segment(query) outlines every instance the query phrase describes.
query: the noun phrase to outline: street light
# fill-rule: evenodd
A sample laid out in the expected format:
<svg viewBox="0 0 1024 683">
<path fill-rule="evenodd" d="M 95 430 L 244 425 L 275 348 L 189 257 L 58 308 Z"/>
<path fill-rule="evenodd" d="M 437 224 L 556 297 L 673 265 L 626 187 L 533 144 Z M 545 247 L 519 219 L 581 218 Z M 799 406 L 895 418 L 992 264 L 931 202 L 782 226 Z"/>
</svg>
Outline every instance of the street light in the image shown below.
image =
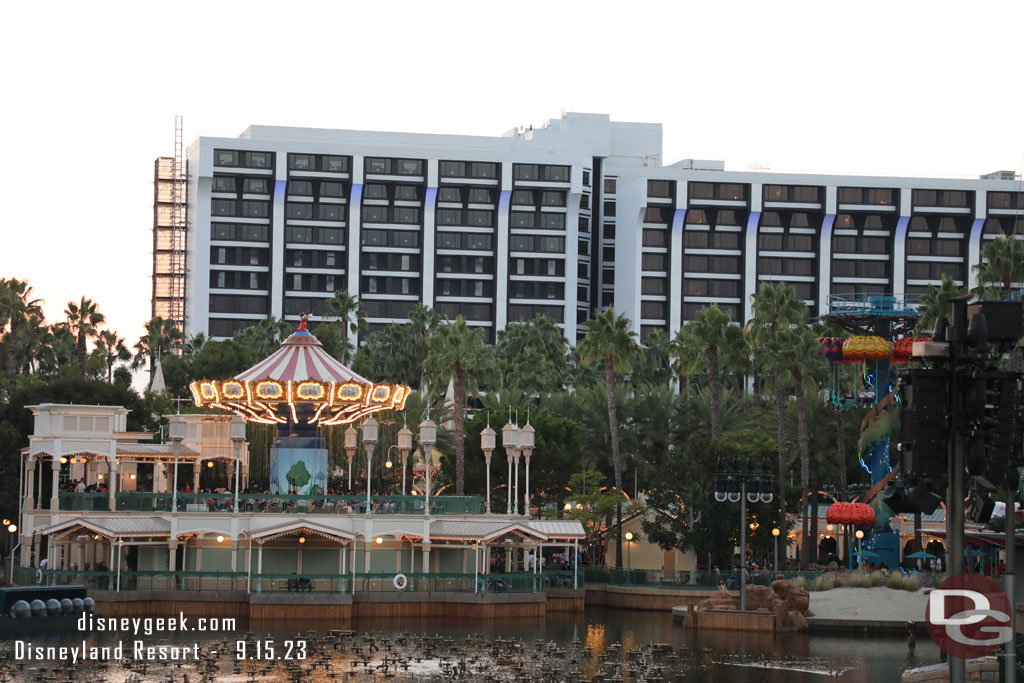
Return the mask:
<svg viewBox="0 0 1024 683">
<path fill-rule="evenodd" d="M 234 512 L 239 512 L 239 481 L 241 465 L 241 450 L 246 434 L 246 428 L 244 419 L 236 415 L 231 418 L 230 429 L 230 437 L 234 447 L 235 460 L 234 505 Z"/>
<path fill-rule="evenodd" d="M 745 552 L 746 548 L 746 503 L 764 502 L 769 503 L 773 498 L 770 465 L 767 458 L 763 460 L 760 474 L 756 470 L 754 457 L 749 457 L 745 471 L 741 467 L 739 457 L 733 460 L 732 471 L 727 473 L 721 458 L 716 465 L 715 498 L 716 502 L 740 502 L 740 611 L 745 611 L 746 596 Z"/>
<path fill-rule="evenodd" d="M 512 502 L 516 495 L 513 485 L 512 469 L 513 459 L 518 467 L 518 458 L 517 454 L 518 442 L 518 435 L 519 431 L 517 426 L 512 424 L 510 420 L 502 429 L 502 444 L 506 451 L 508 463 L 507 500 L 507 515 L 512 515 Z"/>
<path fill-rule="evenodd" d="M 413 435 L 412 431 L 408 429 L 407 425 L 403 425 L 403 428 L 397 433 L 398 445 L 398 449 L 402 456 L 402 496 L 406 496 L 406 480 L 407 462 L 408 456 L 412 448 L 412 441 Z"/>
<path fill-rule="evenodd" d="M 496 432 L 490 427 L 489 423 L 481 433 L 481 448 L 485 455 L 486 483 L 486 513 L 491 514 L 491 506 L 490 467 L 492 454 L 496 446 Z"/>
<path fill-rule="evenodd" d="M 778 540 L 780 533 L 780 529 L 776 527 L 772 529 L 772 534 L 774 538 L 774 567 L 777 574 L 779 572 L 778 557 Z"/>
<path fill-rule="evenodd" d="M 367 458 L 367 491 L 366 514 L 371 514 L 371 491 L 372 457 L 373 451 L 378 439 L 379 431 L 379 425 L 375 419 L 371 416 L 363 422 L 363 443 Z"/>
<path fill-rule="evenodd" d="M 524 516 L 530 516 L 530 496 L 529 473 L 530 458 L 535 445 L 535 430 L 528 422 L 519 432 L 519 447 L 525 457 L 525 485 L 524 508 Z"/>
<path fill-rule="evenodd" d="M 358 434 L 355 428 L 350 424 L 344 434 L 344 446 L 348 460 L 348 490 L 350 495 L 352 492 L 352 466 L 353 458 L 357 449 L 357 442 Z"/>
<path fill-rule="evenodd" d="M 168 418 L 169 426 L 169 435 L 171 439 L 173 452 L 174 464 L 172 503 L 172 511 L 177 513 L 178 509 L 177 501 L 178 483 L 178 464 L 180 451 L 182 443 L 186 435 L 186 424 L 184 418 L 179 415 L 175 415 Z"/>
<path fill-rule="evenodd" d="M 424 506 L 425 514 L 429 516 L 430 510 L 431 472 L 433 464 L 433 450 L 434 446 L 437 442 L 437 426 L 428 416 L 419 424 L 420 432 L 420 444 L 425 466 L 426 474 L 425 504 Z"/>
<path fill-rule="evenodd" d="M 862 540 L 864 536 L 863 530 L 859 529 L 855 532 L 855 536 L 858 542 L 858 567 L 861 572 L 863 572 L 862 549 Z"/>
<path fill-rule="evenodd" d="M 631 569 L 631 545 L 634 538 L 634 534 L 631 531 L 627 531 L 624 536 L 627 543 L 627 569 Z"/>
</svg>

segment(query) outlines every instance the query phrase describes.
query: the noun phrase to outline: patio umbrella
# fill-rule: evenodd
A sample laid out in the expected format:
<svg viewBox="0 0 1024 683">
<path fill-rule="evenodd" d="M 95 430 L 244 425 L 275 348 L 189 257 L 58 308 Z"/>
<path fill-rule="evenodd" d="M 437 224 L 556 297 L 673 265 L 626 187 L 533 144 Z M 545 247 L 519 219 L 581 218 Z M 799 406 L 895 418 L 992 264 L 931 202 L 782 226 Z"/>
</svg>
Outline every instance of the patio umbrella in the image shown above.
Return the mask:
<svg viewBox="0 0 1024 683">
<path fill-rule="evenodd" d="M 905 559 L 936 559 L 938 556 L 923 551 L 919 551 L 905 556 Z"/>
<path fill-rule="evenodd" d="M 865 559 L 877 559 L 881 558 L 881 555 L 872 551 L 868 550 L 861 551 L 861 556 L 862 560 Z"/>
</svg>

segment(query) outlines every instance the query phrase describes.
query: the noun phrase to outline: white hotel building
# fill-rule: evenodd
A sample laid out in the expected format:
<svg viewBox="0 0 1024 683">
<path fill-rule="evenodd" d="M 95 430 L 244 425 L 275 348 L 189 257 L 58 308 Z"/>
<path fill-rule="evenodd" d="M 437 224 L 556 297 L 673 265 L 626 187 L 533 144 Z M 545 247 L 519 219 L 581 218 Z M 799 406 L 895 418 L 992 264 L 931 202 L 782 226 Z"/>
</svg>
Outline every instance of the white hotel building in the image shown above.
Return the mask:
<svg viewBox="0 0 1024 683">
<path fill-rule="evenodd" d="M 1014 234 L 1024 212 L 1024 189 L 1012 172 L 962 180 L 724 171 L 724 162 L 686 160 L 662 167 L 661 124 L 611 122 L 607 115 L 570 113 L 539 128 L 512 130 L 500 138 L 253 126 L 236 138 L 199 137 L 188 149 L 185 333 L 222 338 L 269 315 L 296 321 L 304 310 L 318 321 L 332 292 L 343 289 L 359 296 L 373 332 L 392 322 L 403 322 L 418 300 L 453 318 L 461 313 L 491 339 L 509 322 L 547 315 L 562 325 L 571 343 L 584 333 L 593 309 L 611 304 L 628 315 L 642 336 L 657 328 L 673 333 L 702 306 L 715 301 L 740 321 L 750 316 L 750 298 L 762 280 L 790 282 L 815 313 L 827 311 L 829 295 L 884 293 L 917 295 L 945 274 L 971 285 L 983 242 L 1001 233 Z"/>
</svg>

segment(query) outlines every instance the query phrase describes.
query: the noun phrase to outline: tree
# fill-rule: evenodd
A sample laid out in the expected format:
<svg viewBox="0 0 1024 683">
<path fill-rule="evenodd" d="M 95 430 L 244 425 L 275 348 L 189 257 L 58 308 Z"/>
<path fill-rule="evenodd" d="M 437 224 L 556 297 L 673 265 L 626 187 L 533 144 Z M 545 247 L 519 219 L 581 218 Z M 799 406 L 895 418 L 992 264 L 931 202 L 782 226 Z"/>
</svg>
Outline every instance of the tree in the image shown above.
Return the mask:
<svg viewBox="0 0 1024 683">
<path fill-rule="evenodd" d="M 493 348 L 485 343 L 482 329 L 469 327 L 461 314 L 454 322 L 447 321 L 435 328 L 429 339 L 426 365 L 433 381 L 431 389 L 435 391 L 451 382 L 453 386 L 453 415 L 456 458 L 456 490 L 459 497 L 465 494 L 465 418 L 467 393 L 475 395 L 478 390 L 478 375 L 486 372 L 493 365 Z"/>
<path fill-rule="evenodd" d="M 817 340 L 809 327 L 781 330 L 775 340 L 765 345 L 765 365 L 770 373 L 781 379 L 788 374 L 790 381 L 790 387 L 795 395 L 798 421 L 798 438 L 801 466 L 802 509 L 803 523 L 801 547 L 804 567 L 808 567 L 811 560 L 810 550 L 813 543 L 808 536 L 808 525 L 810 497 L 810 432 L 804 386 L 805 380 L 820 378 L 824 372 L 824 363 Z"/>
<path fill-rule="evenodd" d="M 803 325 L 806 313 L 806 304 L 796 296 L 796 289 L 784 283 L 771 284 L 762 281 L 760 291 L 752 296 L 752 316 L 745 329 L 754 349 L 755 366 L 772 390 L 776 411 L 776 450 L 778 465 L 778 506 L 783 519 L 786 511 L 785 482 L 786 459 L 785 418 L 786 392 L 785 383 L 779 375 L 770 372 L 771 367 L 765 363 L 764 346 L 775 341 L 781 331 L 796 325 Z"/>
<path fill-rule="evenodd" d="M 141 367 L 143 363 L 148 362 L 150 374 L 153 372 L 156 359 L 161 357 L 182 342 L 184 336 L 173 321 L 157 316 L 145 323 L 145 332 L 135 345 L 136 354 L 133 363 L 133 368 Z"/>
<path fill-rule="evenodd" d="M 19 352 L 22 347 L 19 331 L 24 323 L 34 316 L 41 319 L 42 314 L 40 304 L 42 299 L 31 299 L 33 289 L 26 280 L 9 279 L 0 279 L 0 330 L 7 326 L 9 332 L 7 338 L 7 353 L 8 389 L 9 394 L 15 390 L 20 367 L 18 360 Z"/>
<path fill-rule="evenodd" d="M 298 459 L 291 467 L 286 474 L 286 479 L 289 485 L 291 491 L 296 491 L 304 486 L 310 480 L 311 476 L 303 461 Z"/>
<path fill-rule="evenodd" d="M 99 333 L 96 343 L 96 349 L 103 357 L 107 371 L 107 379 L 108 383 L 112 383 L 113 379 L 113 369 L 116 361 L 126 362 L 131 360 L 131 354 L 124 343 L 124 338 L 118 336 L 117 332 L 110 330 L 104 330 Z"/>
<path fill-rule="evenodd" d="M 632 372 L 631 379 L 635 385 L 669 385 L 672 379 L 672 340 L 665 331 L 660 328 L 650 333 L 642 343 L 642 354 Z"/>
<path fill-rule="evenodd" d="M 567 341 L 561 329 L 549 318 L 541 315 L 528 322 L 512 322 L 498 332 L 496 348 L 498 376 L 501 390 L 529 397 L 536 397 L 541 404 L 544 397 L 561 390 L 568 377 Z"/>
<path fill-rule="evenodd" d="M 718 308 L 716 303 L 699 311 L 695 318 L 680 329 L 675 338 L 676 356 L 686 358 L 689 368 L 706 366 L 708 374 L 708 383 L 711 412 L 711 439 L 716 440 L 721 437 L 720 402 L 721 389 L 720 372 L 723 368 L 741 370 L 747 365 L 749 347 L 740 327 L 733 324 L 729 315 Z"/>
<path fill-rule="evenodd" d="M 83 296 L 79 302 L 68 302 L 65 312 L 69 329 L 76 337 L 78 367 L 80 377 L 85 377 L 86 367 L 86 345 L 89 338 L 95 337 L 98 333 L 97 326 L 105 321 L 104 315 L 99 312 L 98 305 L 90 299 Z"/>
<path fill-rule="evenodd" d="M 940 286 L 929 285 L 926 293 L 921 296 L 917 310 L 918 316 L 916 331 L 929 334 L 933 331 L 936 322 L 939 317 L 951 318 L 952 299 L 968 294 L 967 288 L 956 285 L 953 279 L 946 274 L 942 273 Z"/>
<path fill-rule="evenodd" d="M 360 304 L 357 297 L 344 290 L 334 291 L 333 295 L 327 302 L 327 309 L 341 321 L 342 353 L 340 360 L 343 364 L 347 363 L 349 350 L 348 337 L 349 333 L 357 335 L 360 329 L 367 327 L 365 311 L 360 308 Z"/>
<path fill-rule="evenodd" d="M 585 322 L 589 330 L 577 347 L 582 363 L 589 365 L 599 361 L 603 364 L 606 402 L 616 491 L 623 490 L 618 418 L 616 414 L 615 395 L 615 378 L 617 374 L 625 374 L 630 371 L 639 353 L 639 348 L 635 339 L 636 333 L 630 329 L 630 320 L 624 315 L 616 316 L 611 305 L 602 313 L 595 312 L 595 317 Z M 622 544 L 620 536 L 617 541 L 616 568 L 622 568 Z M 617 522 L 621 527 L 621 501 L 617 506 Z"/>
<path fill-rule="evenodd" d="M 1008 300 L 1012 298 L 1014 284 L 1024 282 L 1024 244 L 1013 235 L 1000 235 L 984 246 L 981 251 L 981 263 L 973 266 L 978 276 L 979 288 L 983 294 L 988 292 L 984 285 L 991 284 L 1000 286 L 1002 298 Z"/>
</svg>

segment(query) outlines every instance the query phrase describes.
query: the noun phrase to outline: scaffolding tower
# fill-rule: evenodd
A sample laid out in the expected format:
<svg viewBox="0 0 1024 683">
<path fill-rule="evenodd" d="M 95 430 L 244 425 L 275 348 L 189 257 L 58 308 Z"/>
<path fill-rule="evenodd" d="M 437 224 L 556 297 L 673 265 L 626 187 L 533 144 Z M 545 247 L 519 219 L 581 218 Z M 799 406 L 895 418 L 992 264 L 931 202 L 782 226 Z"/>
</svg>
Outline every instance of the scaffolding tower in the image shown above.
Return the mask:
<svg viewBox="0 0 1024 683">
<path fill-rule="evenodd" d="M 158 157 L 155 162 L 154 189 L 153 270 L 152 316 L 172 321 L 183 336 L 185 329 L 185 291 L 188 226 L 187 217 L 187 163 L 184 158 L 183 147 L 183 122 L 181 116 L 175 116 L 175 130 L 174 157 Z"/>
</svg>

